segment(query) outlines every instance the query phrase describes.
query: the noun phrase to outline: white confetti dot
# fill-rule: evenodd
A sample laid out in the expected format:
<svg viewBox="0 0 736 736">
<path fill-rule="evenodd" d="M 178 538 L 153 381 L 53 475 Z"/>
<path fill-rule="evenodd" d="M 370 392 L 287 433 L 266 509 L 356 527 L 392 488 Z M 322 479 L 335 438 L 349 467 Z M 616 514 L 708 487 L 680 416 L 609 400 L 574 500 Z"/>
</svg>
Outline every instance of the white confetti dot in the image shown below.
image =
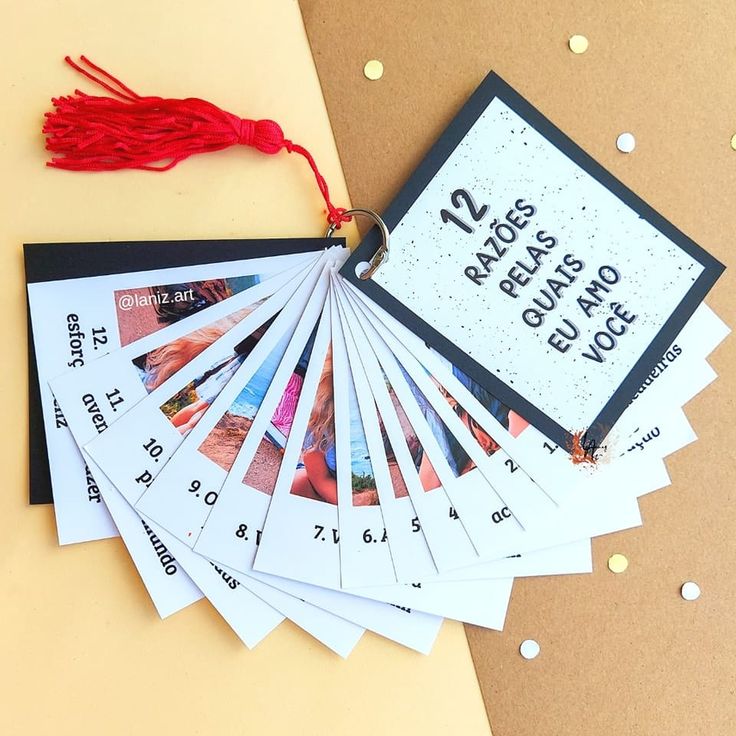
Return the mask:
<svg viewBox="0 0 736 736">
<path fill-rule="evenodd" d="M 370 263 L 366 261 L 362 261 L 357 263 L 354 270 L 356 276 L 359 278 L 370 268 Z"/>
<path fill-rule="evenodd" d="M 536 658 L 540 652 L 540 646 L 536 640 L 528 639 L 522 642 L 519 649 L 521 656 L 528 660 Z"/>
<path fill-rule="evenodd" d="M 629 132 L 624 132 L 619 135 L 616 142 L 616 145 L 619 151 L 623 153 L 629 153 L 633 152 L 636 146 L 636 142 L 633 134 Z"/>
<path fill-rule="evenodd" d="M 700 597 L 701 593 L 700 586 L 699 588 L 698 584 L 692 581 L 687 581 L 682 585 L 681 590 L 681 595 L 684 600 L 688 601 L 692 601 L 696 600 Z"/>
</svg>

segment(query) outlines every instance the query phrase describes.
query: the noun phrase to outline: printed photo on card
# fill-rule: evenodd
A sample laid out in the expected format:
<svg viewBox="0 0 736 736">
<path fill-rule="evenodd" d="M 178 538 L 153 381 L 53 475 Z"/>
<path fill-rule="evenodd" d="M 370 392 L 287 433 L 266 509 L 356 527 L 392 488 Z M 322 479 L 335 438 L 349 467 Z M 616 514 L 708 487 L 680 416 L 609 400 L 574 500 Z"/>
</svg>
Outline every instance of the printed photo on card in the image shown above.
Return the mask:
<svg viewBox="0 0 736 736">
<path fill-rule="evenodd" d="M 417 515 L 410 520 L 412 533 L 417 534 L 421 531 L 429 546 L 434 563 L 439 570 L 451 569 L 477 561 L 477 554 L 450 500 L 441 484 L 422 443 L 377 356 L 368 348 L 371 344 L 368 335 L 364 335 L 363 349 L 359 353 L 365 368 L 365 375 L 379 411 L 381 423 L 390 446 L 390 452 L 387 457 L 390 472 L 399 495 L 406 489 Z M 360 323 L 357 319 L 350 323 L 354 330 Z M 423 427 L 417 415 L 421 427 L 428 433 L 429 427 Z M 399 474 L 403 484 L 397 482 Z M 414 398 L 407 392 L 406 397 Z M 422 559 L 420 551 L 417 559 Z"/>
<path fill-rule="evenodd" d="M 468 476 L 465 481 L 472 490 L 477 515 L 492 516 L 500 510 L 487 504 L 495 494 L 503 501 L 502 507 L 509 510 L 523 526 L 528 527 L 543 520 L 553 504 L 552 499 L 504 452 L 495 438 L 482 427 L 463 403 L 425 369 L 389 334 L 383 334 L 389 345 L 400 362 L 412 392 L 441 447 L 455 477 Z M 453 375 L 501 426 L 517 434 L 527 425 L 524 421 L 487 392 L 484 388 L 456 368 Z M 370 319 L 371 313 L 356 304 L 364 319 Z M 494 491 L 490 494 L 483 492 L 484 485 L 490 485 Z"/>
<path fill-rule="evenodd" d="M 334 456 L 335 436 L 332 367 L 332 346 L 328 298 L 315 342 L 289 437 L 287 441 L 254 563 L 254 570 L 337 589 L 340 585 L 339 536 Z"/>
<path fill-rule="evenodd" d="M 167 393 L 166 382 L 180 371 L 198 360 L 187 381 L 203 374 L 221 358 L 233 357 L 233 348 L 243 336 L 234 341 L 230 331 L 237 328 L 242 331 L 251 325 L 259 327 L 280 309 L 307 274 L 299 265 L 294 271 L 290 269 L 202 312 L 104 356 L 76 370 L 63 374 L 50 383 L 59 405 L 65 408 L 65 417 L 77 443 L 83 446 L 146 396 L 155 396 L 151 401 L 160 397 L 162 403 L 174 395 L 181 385 Z M 218 339 L 223 339 L 230 334 L 228 346 L 223 353 L 220 346 L 213 348 Z M 151 371 L 146 361 L 149 354 L 155 357 Z M 214 359 L 207 363 L 210 354 Z"/>
<path fill-rule="evenodd" d="M 480 555 L 486 554 L 485 544 L 497 533 L 495 527 L 506 522 L 518 523 L 493 487 L 480 475 L 460 444 L 430 404 L 416 382 L 422 376 L 410 376 L 405 366 L 399 362 L 369 323 L 365 323 L 364 329 L 371 334 L 374 349 L 403 409 L 416 432 L 423 451 L 419 467 L 419 474 L 425 486 L 437 488 L 441 485 L 453 503 L 448 515 L 460 522 Z"/>
<path fill-rule="evenodd" d="M 313 288 L 293 336 L 262 399 L 254 402 L 252 392 L 245 390 L 236 400 L 222 418 L 217 420 L 211 432 L 198 447 L 200 457 L 195 462 L 204 471 L 204 457 L 220 468 L 208 470 L 207 483 L 211 484 L 226 471 L 229 475 L 219 481 L 220 489 L 219 495 L 194 546 L 197 552 L 239 571 L 250 571 L 257 547 L 260 542 L 267 511 L 282 464 L 286 445 L 289 438 L 315 343 L 326 344 L 329 338 L 329 314 L 324 315 L 323 308 L 329 282 L 329 272 L 324 270 L 317 285 Z M 338 261 L 348 254 L 331 251 L 329 256 Z M 236 428 L 247 423 L 245 436 Z M 188 468 L 187 456 L 181 456 L 181 462 Z M 230 438 L 234 431 L 238 439 L 234 444 Z M 173 462 L 178 465 L 180 458 L 175 456 Z M 313 327 L 319 319 L 319 327 Z"/>
<path fill-rule="evenodd" d="M 152 392 L 159 392 L 167 380 L 211 349 L 212 345 L 246 321 L 250 325 L 255 318 L 250 315 L 260 308 L 259 314 L 276 314 L 314 266 L 314 260 L 311 265 L 300 265 L 287 269 L 228 299 L 106 355 L 75 370 L 64 373 L 50 381 L 52 390 L 77 441 L 83 444 L 91 438 L 81 439 L 76 435 L 97 434 L 138 401 Z"/>
<path fill-rule="evenodd" d="M 246 447 L 253 440 L 258 441 L 256 426 L 266 426 L 272 417 L 273 403 L 267 407 L 265 398 L 252 429 L 234 463 L 232 469 L 201 535 L 196 549 L 214 549 L 214 553 L 204 552 L 206 556 L 214 558 L 228 554 L 232 555 L 240 569 L 234 568 L 242 581 L 247 578 L 262 582 L 328 610 L 384 636 L 422 651 L 428 651 L 437 634 L 441 619 L 374 601 L 367 601 L 340 593 L 252 571 L 252 556 L 247 553 L 233 553 L 234 547 L 213 546 L 213 541 L 231 539 L 243 550 L 250 548 L 255 550 L 261 542 L 263 524 L 275 483 L 279 478 L 279 467 L 291 467 L 284 482 L 285 492 L 291 496 L 293 473 L 292 459 L 297 464 L 304 443 L 299 437 L 290 450 L 287 439 L 286 455 L 279 454 L 270 460 L 265 457 L 267 465 L 277 465 L 276 479 L 271 480 L 273 473 L 252 472 L 249 467 L 246 476 L 250 475 L 257 487 L 250 486 L 242 477 L 256 449 Z M 316 345 L 318 362 L 316 371 L 306 372 L 300 390 L 304 388 L 316 395 L 316 383 L 324 378 L 325 359 L 330 340 L 329 309 L 323 315 L 312 345 L 305 350 L 310 358 Z M 287 430 L 290 435 L 297 424 L 303 428 L 314 406 L 311 401 L 302 405 L 302 414 L 288 423 Z M 313 496 L 309 501 L 334 512 L 334 506 Z M 236 505 L 231 502 L 244 499 L 251 503 Z M 257 464 L 261 462 L 257 455 L 252 461 Z M 248 516 L 254 512 L 261 517 Z M 257 521 L 243 522 L 243 518 Z M 261 499 L 261 505 L 252 502 Z M 217 534 L 210 533 L 213 528 L 217 530 Z M 297 491 L 305 492 L 302 485 Z M 259 420 L 266 417 L 266 424 Z"/>
</svg>

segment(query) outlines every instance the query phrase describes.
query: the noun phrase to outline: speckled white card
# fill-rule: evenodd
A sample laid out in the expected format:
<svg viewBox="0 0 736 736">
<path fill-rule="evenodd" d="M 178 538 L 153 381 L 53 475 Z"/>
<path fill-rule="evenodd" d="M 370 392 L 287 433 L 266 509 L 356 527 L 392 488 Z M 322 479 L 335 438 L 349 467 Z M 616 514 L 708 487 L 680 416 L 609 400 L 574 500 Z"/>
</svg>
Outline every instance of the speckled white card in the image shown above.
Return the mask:
<svg viewBox="0 0 736 736">
<path fill-rule="evenodd" d="M 356 277 L 356 268 L 376 250 L 376 239 L 370 234 L 342 271 L 353 282 L 497 396 L 556 441 L 569 447 L 573 433 L 584 432 L 588 443 L 600 443 L 672 336 L 679 330 L 724 268 L 597 164 L 493 73 L 483 82 L 384 215 L 391 232 L 390 259 L 367 282 Z"/>
</svg>

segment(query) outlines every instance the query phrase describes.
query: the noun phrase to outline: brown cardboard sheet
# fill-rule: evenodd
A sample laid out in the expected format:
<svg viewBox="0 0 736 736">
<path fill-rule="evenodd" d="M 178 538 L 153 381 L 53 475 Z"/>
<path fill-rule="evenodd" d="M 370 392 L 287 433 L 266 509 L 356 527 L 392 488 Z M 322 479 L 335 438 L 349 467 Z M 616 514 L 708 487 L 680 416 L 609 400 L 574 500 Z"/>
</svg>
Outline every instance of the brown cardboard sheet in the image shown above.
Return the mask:
<svg viewBox="0 0 736 736">
<path fill-rule="evenodd" d="M 514 2 L 382 0 L 301 0 L 301 6 L 353 204 L 382 209 L 389 201 L 473 89 L 492 68 L 586 150 L 670 220 L 729 267 L 708 302 L 731 326 L 736 325 L 733 237 L 736 232 L 736 152 L 729 146 L 736 129 L 736 6 L 731 0 L 647 2 Z M 505 631 L 501 634 L 467 626 L 467 633 L 491 725 L 496 736 L 608 735 L 731 736 L 736 730 L 736 427 L 736 340 L 730 338 L 710 358 L 721 377 L 687 406 L 687 414 L 700 440 L 667 460 L 673 486 L 641 500 L 644 527 L 594 541 L 594 575 L 520 580 L 516 582 Z M 525 637 L 539 640 L 542 652 L 534 662 L 521 659 L 517 647 Z M 698 581 L 704 594 L 696 603 L 685 603 L 678 594 L 681 582 Z M 616 151 L 616 136 L 625 130 L 635 133 L 638 148 L 629 156 Z M 364 62 L 374 57 L 384 62 L 384 77 L 371 83 L 362 75 Z M 625 574 L 612 575 L 605 564 L 613 552 L 625 553 L 631 562 Z M 586 54 L 571 54 L 566 41 L 573 34 L 585 34 L 591 43 Z"/>
</svg>

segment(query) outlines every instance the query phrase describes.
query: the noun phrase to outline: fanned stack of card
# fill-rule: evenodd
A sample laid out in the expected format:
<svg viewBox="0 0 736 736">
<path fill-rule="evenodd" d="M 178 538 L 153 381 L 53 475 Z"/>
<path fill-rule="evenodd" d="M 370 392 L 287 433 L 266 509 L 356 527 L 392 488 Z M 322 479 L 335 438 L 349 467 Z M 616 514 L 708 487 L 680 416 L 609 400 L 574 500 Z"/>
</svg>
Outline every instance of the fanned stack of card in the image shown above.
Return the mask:
<svg viewBox="0 0 736 736">
<path fill-rule="evenodd" d="M 33 355 L 32 410 L 42 412 L 43 423 L 32 422 L 32 483 L 41 485 L 47 456 L 61 545 L 121 535 L 162 618 L 205 596 L 249 648 L 287 618 L 341 656 L 346 657 L 367 629 L 423 653 L 430 651 L 444 617 L 502 630 L 514 577 L 591 572 L 591 538 L 640 525 L 638 497 L 670 484 L 663 458 L 696 439 L 681 407 L 716 377 L 705 359 L 729 331 L 702 300 L 724 268 L 591 159 L 494 74 L 479 87 L 383 216 L 391 232 L 389 258 L 367 279 L 361 278 L 380 241 L 372 231 L 352 255 L 340 239 L 33 245 L 25 247 Z"/>
</svg>

